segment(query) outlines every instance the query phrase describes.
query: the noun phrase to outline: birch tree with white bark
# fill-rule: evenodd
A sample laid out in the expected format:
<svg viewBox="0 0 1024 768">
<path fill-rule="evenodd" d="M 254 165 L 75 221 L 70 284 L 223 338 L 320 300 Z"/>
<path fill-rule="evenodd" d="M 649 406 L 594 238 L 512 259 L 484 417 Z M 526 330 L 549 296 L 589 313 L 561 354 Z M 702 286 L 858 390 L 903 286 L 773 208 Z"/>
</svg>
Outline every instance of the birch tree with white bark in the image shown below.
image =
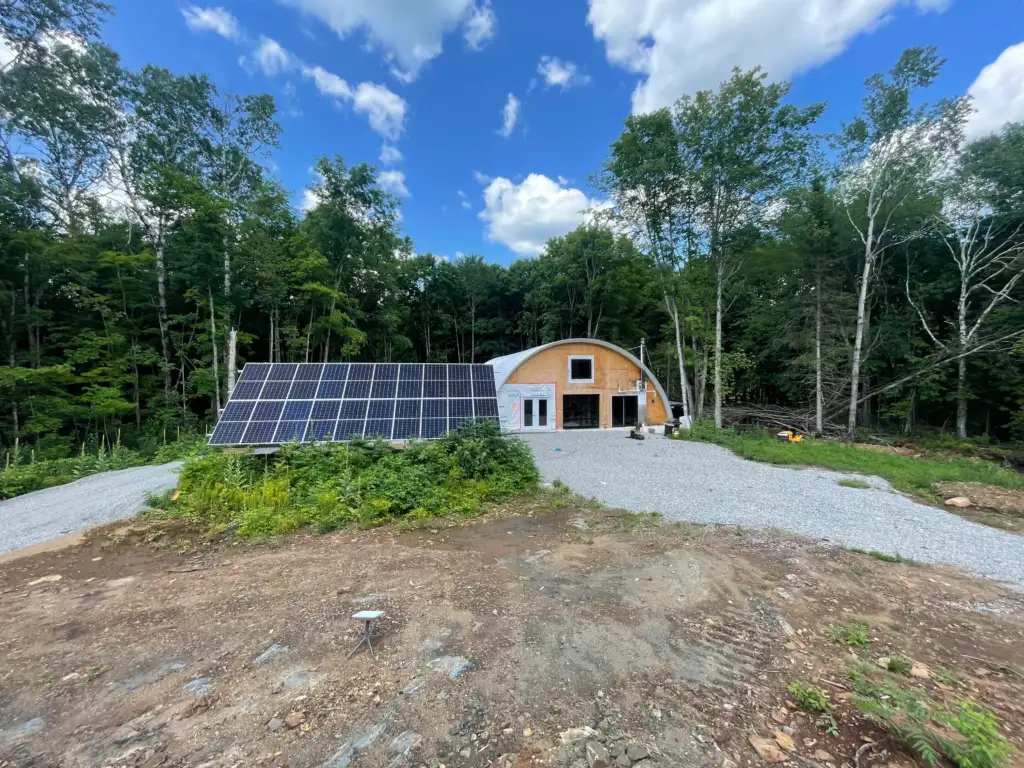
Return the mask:
<svg viewBox="0 0 1024 768">
<path fill-rule="evenodd" d="M 906 203 L 923 192 L 951 162 L 952 155 L 960 144 L 969 107 L 966 99 L 944 100 L 932 105 L 916 103 L 918 91 L 931 86 L 944 64 L 933 47 L 907 49 L 888 74 L 875 74 L 867 79 L 862 115 L 844 126 L 832 140 L 840 158 L 839 193 L 847 217 L 859 236 L 863 249 L 858 278 L 856 324 L 850 369 L 850 391 L 846 439 L 853 443 L 856 433 L 862 362 L 867 332 L 869 302 L 876 268 L 887 249 L 916 237 L 924 230 L 897 230 Z"/>
<path fill-rule="evenodd" d="M 967 438 L 968 404 L 967 369 L 969 356 L 982 339 L 982 330 L 1000 306 L 1011 302 L 1024 277 L 1024 216 L 1021 212 L 1001 213 L 992 208 L 992 188 L 966 165 L 962 165 L 947 184 L 948 193 L 942 211 L 935 218 L 936 227 L 946 253 L 957 274 L 956 315 L 948 318 L 930 319 L 913 295 L 909 264 L 906 285 L 907 297 L 929 339 L 939 349 L 957 353 L 957 395 L 956 428 L 958 437 Z M 952 338 L 948 337 L 943 326 L 948 326 Z"/>
</svg>

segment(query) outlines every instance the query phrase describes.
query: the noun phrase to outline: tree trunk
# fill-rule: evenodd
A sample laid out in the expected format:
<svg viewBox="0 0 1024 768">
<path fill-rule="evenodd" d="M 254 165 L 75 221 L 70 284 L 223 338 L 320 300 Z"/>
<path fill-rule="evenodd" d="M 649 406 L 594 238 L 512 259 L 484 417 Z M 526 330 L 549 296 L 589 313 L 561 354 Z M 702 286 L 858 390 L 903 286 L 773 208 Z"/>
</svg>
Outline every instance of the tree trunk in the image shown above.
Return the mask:
<svg viewBox="0 0 1024 768">
<path fill-rule="evenodd" d="M 723 288 L 725 268 L 724 261 L 720 253 L 716 273 L 716 320 L 715 343 L 714 376 L 714 419 L 715 427 L 719 429 L 723 428 L 722 407 L 722 389 L 721 367 L 722 345 L 722 312 Z"/>
<path fill-rule="evenodd" d="M 815 425 L 817 434 L 823 434 L 823 402 L 822 347 L 822 278 L 820 271 L 817 276 L 815 307 L 815 396 L 816 402 Z"/>
<path fill-rule="evenodd" d="M 958 362 L 958 376 L 956 429 L 958 438 L 967 439 L 967 396 L 966 391 L 967 357 L 962 355 Z"/>
<path fill-rule="evenodd" d="M 270 313 L 269 347 L 268 354 L 268 362 L 272 363 L 274 362 L 275 342 L 275 312 L 277 311 L 272 309 Z"/>
<path fill-rule="evenodd" d="M 227 363 L 228 367 L 227 374 L 227 399 L 229 402 L 233 394 L 235 384 L 237 349 L 237 332 L 233 327 L 229 332 L 228 338 Z"/>
<path fill-rule="evenodd" d="M 15 331 L 15 308 L 16 306 L 14 290 L 12 288 L 9 328 L 7 329 L 8 343 L 8 356 L 9 364 L 12 369 L 16 367 L 16 343 L 14 335 Z M 12 403 L 11 407 L 12 423 L 12 439 L 16 441 L 20 435 L 20 430 L 18 401 L 15 393 L 12 393 Z"/>
<path fill-rule="evenodd" d="M 168 328 L 168 319 L 166 289 L 166 273 L 163 243 L 156 248 L 156 266 L 158 285 L 158 302 L 157 311 L 162 353 L 165 362 L 164 381 L 166 394 L 170 394 L 171 386 L 170 359 L 171 355 Z"/>
<path fill-rule="evenodd" d="M 221 409 L 221 397 L 218 364 L 218 350 L 214 300 L 212 292 L 212 288 L 208 286 L 208 296 L 210 315 L 212 354 L 212 372 L 214 381 L 215 403 L 218 421 Z"/>
<path fill-rule="evenodd" d="M 690 394 L 688 380 L 685 368 L 685 359 L 680 326 L 678 308 L 674 300 L 670 299 L 666 291 L 662 293 L 668 311 L 673 320 L 681 390 L 682 394 L 683 414 L 683 419 L 693 421 Z M 666 404 L 670 412 L 672 404 Z"/>
<path fill-rule="evenodd" d="M 854 443 L 856 436 L 858 397 L 859 393 L 861 358 L 865 333 L 866 321 L 866 307 L 874 255 L 872 246 L 874 222 L 873 217 L 869 223 L 865 249 L 865 259 L 861 279 L 857 309 L 857 321 L 851 369 L 851 390 L 846 438 L 848 442 Z"/>
</svg>

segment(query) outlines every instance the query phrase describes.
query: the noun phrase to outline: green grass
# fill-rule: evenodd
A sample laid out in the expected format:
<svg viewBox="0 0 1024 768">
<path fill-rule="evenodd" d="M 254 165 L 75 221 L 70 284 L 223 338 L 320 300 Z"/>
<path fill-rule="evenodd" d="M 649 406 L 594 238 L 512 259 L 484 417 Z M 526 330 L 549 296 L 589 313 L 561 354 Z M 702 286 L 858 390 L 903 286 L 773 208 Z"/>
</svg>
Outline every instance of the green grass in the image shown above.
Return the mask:
<svg viewBox="0 0 1024 768">
<path fill-rule="evenodd" d="M 837 484 L 843 487 L 859 489 L 868 489 L 871 487 L 869 483 L 863 480 L 856 478 L 846 478 L 837 481 Z"/>
<path fill-rule="evenodd" d="M 365 527 L 383 524 L 391 519 L 416 520 L 447 515 L 466 515 L 479 511 L 484 503 L 536 490 L 540 478 L 527 443 L 502 436 L 496 423 L 471 424 L 432 443 L 414 443 L 401 450 L 382 442 L 302 446 L 291 444 L 272 456 L 260 457 L 229 452 L 212 451 L 188 461 L 182 470 L 177 501 L 166 495 L 151 498 L 152 516 L 187 517 L 204 522 L 212 531 L 233 530 L 241 537 L 258 538 L 289 533 L 307 526 L 323 533 L 352 524 Z"/>
<path fill-rule="evenodd" d="M 875 550 L 867 550 L 855 547 L 849 547 L 846 551 L 866 555 L 881 561 L 891 563 L 903 563 L 914 564 L 915 561 L 905 558 L 898 554 L 894 555 Z"/>
<path fill-rule="evenodd" d="M 1016 490 L 1024 490 L 1024 475 L 985 460 L 964 458 L 926 459 L 867 449 L 835 441 L 805 440 L 799 443 L 783 443 L 763 432 L 739 434 L 731 430 L 719 430 L 697 423 L 692 429 L 677 431 L 678 438 L 712 443 L 726 447 L 742 457 L 763 462 L 784 465 L 818 466 L 845 472 L 882 477 L 890 482 L 895 489 L 909 493 L 930 494 L 938 482 L 976 482 Z"/>
<path fill-rule="evenodd" d="M 866 648 L 871 643 L 868 633 L 870 626 L 866 621 L 858 620 L 851 620 L 838 625 L 831 625 L 828 629 L 828 635 L 833 642 L 853 647 Z"/>
<path fill-rule="evenodd" d="M 788 689 L 799 707 L 806 712 L 817 715 L 817 725 L 833 736 L 838 733 L 838 727 L 834 717 L 832 704 L 827 694 L 823 689 L 800 680 L 795 680 Z"/>
<path fill-rule="evenodd" d="M 898 655 L 894 655 L 889 658 L 887 665 L 887 671 L 906 677 L 911 676 L 912 667 L 912 663 L 904 657 Z"/>
</svg>

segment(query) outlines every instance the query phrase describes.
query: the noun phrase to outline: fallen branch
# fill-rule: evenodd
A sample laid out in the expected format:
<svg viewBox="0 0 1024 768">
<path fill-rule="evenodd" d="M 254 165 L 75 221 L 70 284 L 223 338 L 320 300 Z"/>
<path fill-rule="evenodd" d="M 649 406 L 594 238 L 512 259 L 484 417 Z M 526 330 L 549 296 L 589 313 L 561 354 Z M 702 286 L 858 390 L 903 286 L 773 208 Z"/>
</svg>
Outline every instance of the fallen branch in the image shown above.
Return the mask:
<svg viewBox="0 0 1024 768">
<path fill-rule="evenodd" d="M 876 745 L 876 742 L 867 742 L 860 747 L 857 751 L 855 755 L 854 760 L 855 768 L 860 768 L 860 761 L 863 755 L 867 750 Z"/>
<path fill-rule="evenodd" d="M 173 569 L 169 569 L 165 572 L 170 573 L 189 573 L 193 572 L 210 570 L 213 566 L 196 566 L 194 567 Z"/>
</svg>

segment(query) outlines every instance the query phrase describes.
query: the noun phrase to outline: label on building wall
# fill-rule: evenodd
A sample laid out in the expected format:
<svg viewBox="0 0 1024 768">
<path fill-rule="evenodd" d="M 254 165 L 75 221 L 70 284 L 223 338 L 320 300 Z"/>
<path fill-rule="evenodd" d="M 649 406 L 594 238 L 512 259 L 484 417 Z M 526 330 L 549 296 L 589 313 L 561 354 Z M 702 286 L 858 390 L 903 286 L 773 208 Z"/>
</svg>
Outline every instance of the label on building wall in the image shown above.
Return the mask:
<svg viewBox="0 0 1024 768">
<path fill-rule="evenodd" d="M 498 393 L 499 417 L 502 430 L 508 432 L 519 432 L 522 428 L 522 399 L 549 399 L 548 416 L 550 426 L 553 430 L 555 422 L 555 384 L 505 384 Z"/>
</svg>

